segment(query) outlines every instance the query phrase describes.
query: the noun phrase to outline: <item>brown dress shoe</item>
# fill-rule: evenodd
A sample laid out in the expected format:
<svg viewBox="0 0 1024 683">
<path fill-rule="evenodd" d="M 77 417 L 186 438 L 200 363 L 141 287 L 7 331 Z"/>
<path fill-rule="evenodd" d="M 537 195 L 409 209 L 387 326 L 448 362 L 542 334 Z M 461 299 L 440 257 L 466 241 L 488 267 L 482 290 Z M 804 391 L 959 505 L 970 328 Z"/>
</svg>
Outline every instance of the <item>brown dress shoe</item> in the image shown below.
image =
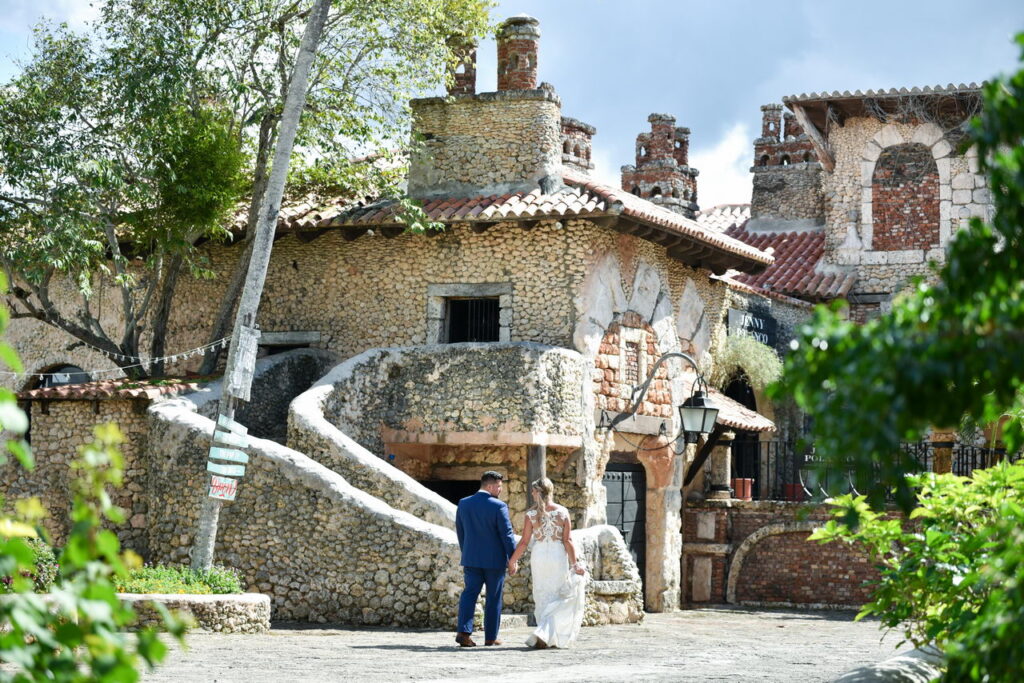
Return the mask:
<svg viewBox="0 0 1024 683">
<path fill-rule="evenodd" d="M 504 643 L 500 640 L 497 639 L 493 640 L 485 641 L 485 646 L 499 646 L 503 644 Z"/>
<path fill-rule="evenodd" d="M 461 647 L 473 647 L 477 645 L 471 638 L 469 633 L 459 632 L 456 636 L 455 640 L 459 645 Z"/>
</svg>

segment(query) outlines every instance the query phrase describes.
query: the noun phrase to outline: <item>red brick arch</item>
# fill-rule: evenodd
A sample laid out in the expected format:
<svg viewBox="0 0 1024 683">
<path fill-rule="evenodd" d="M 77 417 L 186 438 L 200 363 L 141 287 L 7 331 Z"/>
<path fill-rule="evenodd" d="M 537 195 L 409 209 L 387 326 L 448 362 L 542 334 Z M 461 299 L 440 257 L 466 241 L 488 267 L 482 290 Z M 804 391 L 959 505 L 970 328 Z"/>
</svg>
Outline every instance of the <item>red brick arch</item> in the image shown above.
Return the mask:
<svg viewBox="0 0 1024 683">
<path fill-rule="evenodd" d="M 939 171 L 930 149 L 919 142 L 889 146 L 883 150 L 876 161 L 871 181 L 873 228 L 873 249 L 879 251 L 896 251 L 910 249 L 926 249 L 938 246 L 940 242 Z"/>
</svg>

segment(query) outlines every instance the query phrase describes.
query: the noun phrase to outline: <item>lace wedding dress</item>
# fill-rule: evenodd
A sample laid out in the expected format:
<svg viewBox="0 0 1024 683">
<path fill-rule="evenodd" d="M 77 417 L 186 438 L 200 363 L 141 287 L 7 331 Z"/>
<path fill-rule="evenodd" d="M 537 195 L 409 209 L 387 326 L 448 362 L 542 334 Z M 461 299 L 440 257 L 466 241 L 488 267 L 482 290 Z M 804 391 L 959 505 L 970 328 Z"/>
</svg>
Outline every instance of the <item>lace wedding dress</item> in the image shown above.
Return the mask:
<svg viewBox="0 0 1024 683">
<path fill-rule="evenodd" d="M 577 574 L 570 568 L 566 551 L 562 541 L 563 526 L 569 512 L 563 507 L 557 505 L 556 509 L 538 517 L 536 509 L 527 512 L 533 530 L 530 542 L 533 594 L 537 626 L 526 642 L 532 648 L 540 639 L 549 646 L 562 648 L 571 646 L 578 636 L 584 613 L 586 576 Z"/>
</svg>

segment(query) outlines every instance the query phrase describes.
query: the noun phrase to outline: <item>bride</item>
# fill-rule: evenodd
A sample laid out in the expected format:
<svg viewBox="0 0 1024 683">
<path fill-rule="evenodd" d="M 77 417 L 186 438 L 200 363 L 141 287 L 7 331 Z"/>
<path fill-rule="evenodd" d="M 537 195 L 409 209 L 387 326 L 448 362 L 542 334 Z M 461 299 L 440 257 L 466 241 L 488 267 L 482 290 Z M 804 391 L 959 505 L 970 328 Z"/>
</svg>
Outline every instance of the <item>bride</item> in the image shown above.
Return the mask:
<svg viewBox="0 0 1024 683">
<path fill-rule="evenodd" d="M 570 538 L 571 524 L 567 509 L 552 502 L 553 484 L 548 478 L 542 478 L 533 482 L 530 487 L 534 505 L 525 515 L 523 534 L 509 561 L 509 574 L 518 572 L 518 561 L 529 546 L 533 552 L 531 558 L 533 594 L 537 627 L 527 640 L 527 645 L 539 649 L 571 646 L 578 636 L 584 612 L 585 594 L 585 569 Z"/>
</svg>

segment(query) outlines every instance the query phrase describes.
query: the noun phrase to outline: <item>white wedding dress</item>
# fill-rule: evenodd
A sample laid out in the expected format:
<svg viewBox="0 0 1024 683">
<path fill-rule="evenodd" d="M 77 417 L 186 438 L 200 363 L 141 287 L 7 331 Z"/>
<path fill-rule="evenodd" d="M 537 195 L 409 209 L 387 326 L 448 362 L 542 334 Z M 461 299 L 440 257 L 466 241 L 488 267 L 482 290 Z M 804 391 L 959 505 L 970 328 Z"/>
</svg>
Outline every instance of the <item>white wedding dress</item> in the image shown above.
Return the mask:
<svg viewBox="0 0 1024 683">
<path fill-rule="evenodd" d="M 563 506 L 558 506 L 539 519 L 536 509 L 527 512 L 533 530 L 530 542 L 533 594 L 537 627 L 525 642 L 532 648 L 540 639 L 549 646 L 563 648 L 571 646 L 578 636 L 584 614 L 586 575 L 576 574 L 569 566 L 567 553 L 562 541 L 563 525 L 569 513 Z"/>
</svg>

